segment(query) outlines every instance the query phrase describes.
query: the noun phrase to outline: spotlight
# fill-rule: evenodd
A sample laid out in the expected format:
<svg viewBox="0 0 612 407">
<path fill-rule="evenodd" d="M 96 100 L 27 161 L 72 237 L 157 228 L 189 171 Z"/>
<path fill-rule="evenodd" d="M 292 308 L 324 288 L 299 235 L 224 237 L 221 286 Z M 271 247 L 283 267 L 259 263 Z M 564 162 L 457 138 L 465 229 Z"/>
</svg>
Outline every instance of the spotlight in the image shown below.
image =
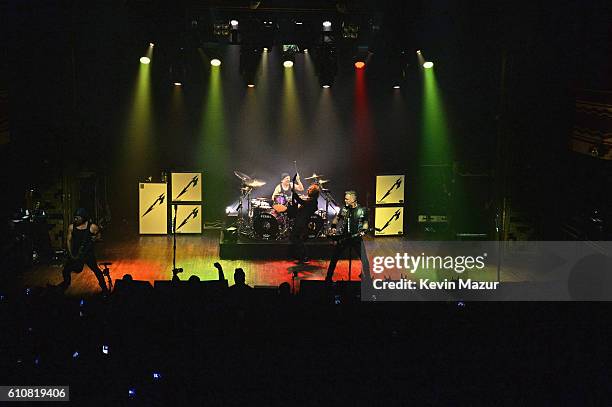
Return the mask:
<svg viewBox="0 0 612 407">
<path fill-rule="evenodd" d="M 217 67 L 221 65 L 221 61 L 219 59 L 215 58 L 214 58 L 210 60 L 210 64 L 213 66 Z"/>
<path fill-rule="evenodd" d="M 135 388 L 129 388 L 128 391 L 128 397 L 130 398 L 134 398 L 136 396 L 136 392 Z"/>
<path fill-rule="evenodd" d="M 365 62 L 361 61 L 356 61 L 354 65 L 356 69 L 363 69 L 365 66 L 366 65 Z"/>
<path fill-rule="evenodd" d="M 180 82 L 174 82 L 173 85 L 178 87 L 182 86 L 182 83 Z"/>
<path fill-rule="evenodd" d="M 323 28 L 329 29 L 330 27 L 331 29 L 331 25 L 332 25 L 330 21 L 327 20 L 322 23 Z"/>
<path fill-rule="evenodd" d="M 293 67 L 296 53 L 300 51 L 298 45 L 294 44 L 288 44 L 286 45 L 282 45 L 282 55 L 283 65 L 285 68 L 289 68 Z"/>
<path fill-rule="evenodd" d="M 247 87 L 252 88 L 256 87 L 255 86 L 255 84 L 248 84 Z"/>
<path fill-rule="evenodd" d="M 322 89 L 323 88 L 327 89 L 331 87 L 330 86 L 329 84 L 326 84 L 322 85 Z"/>
<path fill-rule="evenodd" d="M 421 54 L 421 50 L 417 50 L 416 52 L 417 54 Z"/>
<path fill-rule="evenodd" d="M 107 345 L 102 345 L 102 352 L 103 354 L 108 355 L 109 353 L 109 346 Z"/>
<path fill-rule="evenodd" d="M 153 374 L 152 375 L 154 380 L 158 380 L 161 379 L 162 376 L 161 375 L 159 372 L 153 372 Z"/>
<path fill-rule="evenodd" d="M 400 89 L 400 85 L 395 85 L 394 84 L 393 89 Z"/>
<path fill-rule="evenodd" d="M 149 47 L 153 48 L 154 47 L 154 43 L 152 42 L 150 42 L 149 45 Z"/>
<path fill-rule="evenodd" d="M 238 20 L 232 19 L 230 22 L 231 27 L 235 30 L 239 28 L 238 27 L 239 24 Z"/>
<path fill-rule="evenodd" d="M 77 351 L 75 351 L 72 356 L 74 359 L 78 358 L 79 356 L 79 352 Z"/>
<path fill-rule="evenodd" d="M 303 52 L 306 53 L 308 53 L 308 49 L 306 48 L 304 48 Z"/>
<path fill-rule="evenodd" d="M 264 47 L 263 50 L 264 52 L 268 52 L 270 50 L 266 47 Z"/>
<path fill-rule="evenodd" d="M 425 69 L 429 69 L 433 67 L 434 66 L 433 62 L 429 61 L 427 61 L 423 63 L 423 66 Z"/>
<path fill-rule="evenodd" d="M 151 61 L 149 57 L 144 56 L 140 58 L 140 63 L 143 64 L 147 65 L 150 64 Z"/>
</svg>

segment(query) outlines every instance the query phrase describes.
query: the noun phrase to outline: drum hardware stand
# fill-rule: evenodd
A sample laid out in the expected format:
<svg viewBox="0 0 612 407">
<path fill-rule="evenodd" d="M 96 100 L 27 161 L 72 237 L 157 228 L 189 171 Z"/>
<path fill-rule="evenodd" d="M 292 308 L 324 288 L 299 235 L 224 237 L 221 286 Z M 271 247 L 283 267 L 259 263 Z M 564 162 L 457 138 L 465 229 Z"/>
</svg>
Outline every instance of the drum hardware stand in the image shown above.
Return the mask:
<svg viewBox="0 0 612 407">
<path fill-rule="evenodd" d="M 325 201 L 325 226 L 323 236 L 327 236 L 329 232 L 329 221 L 328 214 L 330 203 L 332 203 L 337 207 L 339 206 L 331 194 L 331 191 L 328 189 L 321 188 L 322 195 Z M 337 215 L 337 209 L 336 211 L 335 209 L 336 213 Z"/>
</svg>

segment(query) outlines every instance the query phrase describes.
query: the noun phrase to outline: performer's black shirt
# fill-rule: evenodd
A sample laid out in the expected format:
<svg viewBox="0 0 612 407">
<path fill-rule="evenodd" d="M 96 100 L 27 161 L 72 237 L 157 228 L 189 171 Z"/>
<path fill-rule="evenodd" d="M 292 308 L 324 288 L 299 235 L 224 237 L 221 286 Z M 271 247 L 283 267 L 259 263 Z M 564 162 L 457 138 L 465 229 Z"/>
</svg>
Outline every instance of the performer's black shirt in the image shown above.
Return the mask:
<svg viewBox="0 0 612 407">
<path fill-rule="evenodd" d="M 293 200 L 301 205 L 300 206 L 297 211 L 294 227 L 300 228 L 305 226 L 310 218 L 316 211 L 318 208 L 318 203 L 316 199 L 309 199 L 303 200 L 298 194 L 294 194 Z"/>
<path fill-rule="evenodd" d="M 92 235 L 90 231 L 91 223 L 87 221 L 87 227 L 84 229 L 78 229 L 77 227 L 73 227 L 72 236 L 72 251 L 73 255 L 77 256 L 79 251 L 79 250 L 86 240 L 91 239 Z M 90 254 L 93 250 L 93 244 L 89 252 Z"/>
<path fill-rule="evenodd" d="M 367 213 L 367 209 L 363 207 L 359 206 L 352 208 L 344 206 L 341 211 L 339 215 L 341 222 L 342 220 L 341 228 L 343 234 L 353 234 L 357 233 L 363 229 L 364 224 L 368 219 Z"/>
</svg>

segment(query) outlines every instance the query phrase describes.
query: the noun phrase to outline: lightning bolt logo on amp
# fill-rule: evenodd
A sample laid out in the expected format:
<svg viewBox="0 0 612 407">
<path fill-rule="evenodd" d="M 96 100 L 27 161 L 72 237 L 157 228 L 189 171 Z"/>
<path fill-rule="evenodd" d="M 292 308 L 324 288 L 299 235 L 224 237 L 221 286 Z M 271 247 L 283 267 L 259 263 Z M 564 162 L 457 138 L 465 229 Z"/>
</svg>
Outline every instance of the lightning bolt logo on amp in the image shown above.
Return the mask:
<svg viewBox="0 0 612 407">
<path fill-rule="evenodd" d="M 143 218 L 148 214 L 154 210 L 156 206 L 162 205 L 165 199 L 165 193 L 163 193 L 159 195 L 159 196 L 152 204 L 142 216 Z"/>
</svg>

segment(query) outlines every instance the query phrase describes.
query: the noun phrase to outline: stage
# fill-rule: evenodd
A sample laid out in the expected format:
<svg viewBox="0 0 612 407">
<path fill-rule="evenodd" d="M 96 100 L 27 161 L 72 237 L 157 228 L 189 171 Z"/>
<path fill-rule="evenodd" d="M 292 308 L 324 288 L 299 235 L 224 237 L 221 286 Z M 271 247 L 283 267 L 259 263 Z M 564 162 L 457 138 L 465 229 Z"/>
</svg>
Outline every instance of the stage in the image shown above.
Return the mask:
<svg viewBox="0 0 612 407">
<path fill-rule="evenodd" d="M 240 237 L 234 240 L 227 239 L 222 230 L 219 246 L 219 255 L 221 259 L 228 260 L 250 259 L 253 260 L 285 260 L 291 258 L 291 245 L 289 239 L 277 240 L 251 239 L 244 237 Z M 315 260 L 329 260 L 333 250 L 333 245 L 329 238 L 321 237 L 307 240 L 305 244 L 309 258 Z M 358 259 L 358 253 L 352 253 L 353 259 Z M 348 253 L 343 253 L 343 258 L 348 259 Z"/>
<path fill-rule="evenodd" d="M 276 255 L 274 259 L 263 260 L 261 255 L 247 259 L 248 255 L 256 254 L 263 244 L 269 253 L 276 245 L 269 242 L 256 242 L 231 248 L 245 251 L 245 256 L 239 259 L 236 250 L 232 259 L 222 259 L 221 250 L 221 230 L 206 230 L 200 235 L 177 235 L 176 267 L 185 269 L 183 273 L 179 275 L 182 280 L 186 280 L 192 275 L 196 275 L 202 280 L 217 280 L 217 272 L 213 265 L 217 260 L 222 264 L 229 284 L 233 284 L 233 273 L 235 268 L 241 267 L 245 270 L 247 284 L 254 286 L 277 286 L 286 281 L 298 292 L 301 280 L 324 280 L 329 261 L 321 256 L 329 252 L 328 242 L 319 241 L 308 244 L 315 246 L 317 257 L 305 265 L 298 265 L 282 257 L 287 253 L 287 243 L 280 244 L 285 253 Z M 150 236 L 142 236 L 134 233 L 129 236 L 120 236 L 116 233 L 108 233 L 96 247 L 97 258 L 99 263 L 107 261 L 114 263 L 110 266 L 111 277 L 116 280 L 129 273 L 136 280 L 145 280 L 153 284 L 155 280 L 170 280 L 172 276 L 172 259 L 173 239 L 170 235 Z M 40 264 L 23 273 L 19 281 L 23 287 L 44 286 L 48 284 L 57 284 L 62 280 L 61 265 L 44 265 Z M 72 285 L 65 293 L 70 296 L 90 295 L 101 291 L 93 274 L 86 266 L 81 273 L 72 275 Z M 340 260 L 334 275 L 334 280 L 348 280 L 348 260 Z M 358 282 L 361 269 L 360 260 L 352 260 L 351 279 Z M 296 271 L 297 275 L 294 282 L 292 277 Z"/>
</svg>

